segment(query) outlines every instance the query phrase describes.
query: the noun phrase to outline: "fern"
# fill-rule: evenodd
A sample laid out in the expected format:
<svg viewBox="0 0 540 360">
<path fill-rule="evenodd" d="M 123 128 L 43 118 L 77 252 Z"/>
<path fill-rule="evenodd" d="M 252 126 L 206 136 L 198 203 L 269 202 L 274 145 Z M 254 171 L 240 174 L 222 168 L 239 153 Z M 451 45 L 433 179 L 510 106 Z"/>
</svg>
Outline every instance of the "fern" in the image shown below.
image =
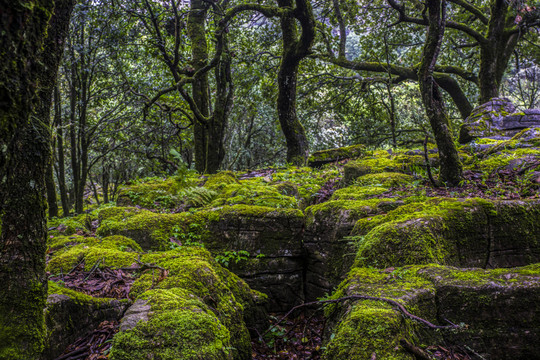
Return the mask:
<svg viewBox="0 0 540 360">
<path fill-rule="evenodd" d="M 184 204 L 189 207 L 201 207 L 210 204 L 219 194 L 215 191 L 207 188 L 201 187 L 189 187 L 180 191 L 179 195 L 182 196 Z"/>
</svg>

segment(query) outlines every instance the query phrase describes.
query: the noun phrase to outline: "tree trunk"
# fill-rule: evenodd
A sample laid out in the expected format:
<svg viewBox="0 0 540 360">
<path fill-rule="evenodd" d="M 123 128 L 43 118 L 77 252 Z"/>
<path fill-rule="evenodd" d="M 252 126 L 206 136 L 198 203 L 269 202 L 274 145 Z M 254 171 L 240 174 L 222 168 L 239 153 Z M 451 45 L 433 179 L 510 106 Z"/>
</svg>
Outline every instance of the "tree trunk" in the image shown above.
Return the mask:
<svg viewBox="0 0 540 360">
<path fill-rule="evenodd" d="M 225 132 L 233 101 L 233 86 L 231 74 L 231 59 L 228 49 L 226 36 L 224 33 L 224 50 L 219 63 L 215 69 L 216 87 L 216 91 L 214 111 L 210 120 L 208 135 L 208 144 L 206 172 L 211 174 L 218 171 L 225 156 L 224 141 Z"/>
<path fill-rule="evenodd" d="M 203 0 L 191 0 L 191 10 L 188 17 L 187 24 L 188 35 L 192 44 L 191 48 L 192 54 L 192 65 L 195 71 L 205 66 L 208 60 L 208 49 L 206 39 L 206 34 L 205 23 L 207 14 L 206 5 Z M 202 173 L 207 172 L 208 130 L 208 124 L 201 123 L 200 119 L 195 121 L 194 128 L 195 166 L 196 170 Z M 192 85 L 192 94 L 194 101 L 200 112 L 204 117 L 209 117 L 209 94 L 208 90 L 209 86 L 207 71 L 196 79 Z"/>
<path fill-rule="evenodd" d="M 78 96 L 77 87 L 78 79 L 77 81 L 74 50 L 72 47 L 72 56 L 70 94 L 70 141 L 71 161 L 73 188 L 71 195 L 72 202 L 75 204 L 75 213 L 79 213 L 82 212 L 82 204 L 77 203 L 79 199 L 78 195 L 81 184 L 79 183 L 80 175 L 80 166 L 78 146 L 79 146 L 77 133 L 79 133 L 78 126 L 76 121 Z"/>
<path fill-rule="evenodd" d="M 513 25 L 513 18 L 508 15 L 509 5 L 507 0 L 492 0 L 490 10 L 491 15 L 488 26 L 487 41 L 481 45 L 480 52 L 479 84 L 480 90 L 480 103 L 485 103 L 494 97 L 498 97 L 504 73 L 519 39 L 519 32 L 510 34 L 505 30 Z"/>
<path fill-rule="evenodd" d="M 435 66 L 444 34 L 445 12 L 445 0 L 442 5 L 440 0 L 427 0 L 426 2 L 429 13 L 428 17 L 429 21 L 429 26 L 421 64 L 419 71 L 419 82 L 422 98 L 436 141 L 438 147 L 440 162 L 440 181 L 449 185 L 458 185 L 462 177 L 462 166 L 453 138 L 443 100 L 441 93 L 433 78 L 433 70 Z"/>
<path fill-rule="evenodd" d="M 297 165 L 303 165 L 308 157 L 309 146 L 304 129 L 297 117 L 296 107 L 297 78 L 300 61 L 308 55 L 314 40 L 314 21 L 311 8 L 305 0 L 297 0 L 295 15 L 291 11 L 281 16 L 281 23 L 283 50 L 278 76 L 278 92 L 277 107 L 280 124 L 287 143 L 287 162 Z M 278 5 L 282 8 L 293 8 L 293 0 L 278 0 Z M 302 32 L 299 39 L 296 18 L 301 23 Z"/>
<path fill-rule="evenodd" d="M 58 86 L 55 87 L 54 98 L 55 118 L 54 122 L 57 128 L 57 135 L 56 139 L 57 145 L 58 162 L 58 166 L 57 177 L 61 200 L 63 215 L 64 217 L 70 214 L 70 208 L 65 180 L 65 170 L 64 149 L 63 128 L 63 124 L 61 111 L 61 107 L 60 92 Z"/>
<path fill-rule="evenodd" d="M 65 31 L 73 3 L 64 1 L 27 1 L 25 6 L 8 0 L 0 0 L 2 19 L 0 23 L 0 51 L 4 54 L 9 54 L 10 61 L 3 61 L 0 65 L 0 176 L 0 232 L 0 352 L 0 359 L 37 359 L 43 349 L 45 334 L 43 310 L 47 294 L 47 280 L 45 276 L 46 224 L 45 175 L 51 154 L 51 136 L 49 119 L 40 118 L 43 107 L 51 103 L 43 104 L 46 93 L 54 84 L 56 71 L 61 54 Z M 52 83 L 43 83 L 37 79 L 53 78 Z M 54 4 L 57 8 L 51 20 Z"/>
<path fill-rule="evenodd" d="M 53 161 L 52 156 L 47 166 L 46 175 L 47 202 L 48 204 L 48 214 L 49 218 L 58 217 L 58 209 L 56 189 L 54 178 L 53 165 Z"/>
</svg>

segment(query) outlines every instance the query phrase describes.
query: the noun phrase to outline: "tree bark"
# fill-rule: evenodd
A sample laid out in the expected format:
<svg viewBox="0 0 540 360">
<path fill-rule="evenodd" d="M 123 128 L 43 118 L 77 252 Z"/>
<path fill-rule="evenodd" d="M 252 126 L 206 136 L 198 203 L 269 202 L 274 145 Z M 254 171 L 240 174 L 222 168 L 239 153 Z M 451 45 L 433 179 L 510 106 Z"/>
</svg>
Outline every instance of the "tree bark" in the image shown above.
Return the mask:
<svg viewBox="0 0 540 360">
<path fill-rule="evenodd" d="M 310 5 L 306 0 L 296 0 L 296 11 L 283 14 L 280 20 L 282 35 L 282 43 L 283 51 L 278 76 L 278 92 L 277 107 L 279 120 L 287 145 L 287 162 L 297 165 L 303 165 L 308 155 L 309 147 L 304 128 L 297 118 L 296 107 L 297 78 L 300 61 L 309 54 L 315 35 L 315 23 Z M 277 0 L 279 8 L 293 8 L 293 0 Z M 297 18 L 300 23 L 302 31 L 299 38 L 296 22 Z"/>
<path fill-rule="evenodd" d="M 57 145 L 58 165 L 57 177 L 61 200 L 62 208 L 62 212 L 64 217 L 69 215 L 70 209 L 66 185 L 65 180 L 65 171 L 64 148 L 63 128 L 63 124 L 61 110 L 61 105 L 60 92 L 57 85 L 54 92 L 54 99 L 55 117 L 54 122 L 56 126 L 57 131 L 56 140 Z"/>
<path fill-rule="evenodd" d="M 429 25 L 418 77 L 423 103 L 435 137 L 439 153 L 440 163 L 440 176 L 439 180 L 448 185 L 458 185 L 462 178 L 462 165 L 453 138 L 444 104 L 444 100 L 438 87 L 433 77 L 433 70 L 435 66 L 444 34 L 445 12 L 445 0 L 441 4 L 441 0 L 426 0 Z"/>
<path fill-rule="evenodd" d="M 508 16 L 509 5 L 507 0 L 492 0 L 490 8 L 491 15 L 488 24 L 487 41 L 481 44 L 480 53 L 479 83 L 480 91 L 480 103 L 485 103 L 494 97 L 498 97 L 503 76 L 506 68 L 519 39 L 519 32 L 514 33 L 505 30 L 513 25 L 513 18 Z"/>
<path fill-rule="evenodd" d="M 9 0 L 0 0 L 1 15 L 0 28 L 0 53 L 9 54 L 10 60 L 0 63 L 0 222 L 0 323 L 0 359 L 37 359 L 43 349 L 45 334 L 43 310 L 47 294 L 47 280 L 45 276 L 46 224 L 45 175 L 51 154 L 51 136 L 49 119 L 40 117 L 45 106 L 50 106 L 50 92 L 54 84 L 58 64 L 63 46 L 63 38 L 72 6 L 72 1 L 52 1 L 38 0 L 21 2 Z M 52 79 L 52 83 L 42 82 L 46 79 Z"/>
<path fill-rule="evenodd" d="M 59 210 L 57 202 L 57 196 L 55 183 L 54 179 L 53 162 L 53 158 L 52 155 L 47 166 L 46 173 L 46 186 L 47 192 L 48 214 L 48 218 L 58 217 L 58 210 Z"/>
<path fill-rule="evenodd" d="M 195 71 L 207 65 L 208 59 L 208 48 L 206 40 L 206 32 L 205 25 L 207 14 L 206 3 L 202 0 L 191 0 L 191 7 L 187 22 L 187 29 L 188 35 L 191 41 L 192 61 L 192 65 Z M 208 124 L 201 123 L 200 119 L 193 125 L 195 150 L 195 166 L 196 170 L 202 173 L 207 171 L 206 167 L 208 144 Z M 192 97 L 201 114 L 207 118 L 209 115 L 209 105 L 210 107 L 208 88 L 209 88 L 208 73 L 206 72 L 197 77 L 193 82 L 192 87 Z"/>
</svg>

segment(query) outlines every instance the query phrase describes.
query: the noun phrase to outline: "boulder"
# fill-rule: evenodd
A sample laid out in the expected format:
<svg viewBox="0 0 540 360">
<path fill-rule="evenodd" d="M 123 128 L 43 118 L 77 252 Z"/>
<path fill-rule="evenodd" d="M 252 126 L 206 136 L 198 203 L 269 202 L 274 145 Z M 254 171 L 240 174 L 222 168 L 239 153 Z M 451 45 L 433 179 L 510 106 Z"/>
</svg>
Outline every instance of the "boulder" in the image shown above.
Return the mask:
<svg viewBox="0 0 540 360">
<path fill-rule="evenodd" d="M 490 101 L 475 108 L 464 122 L 460 130 L 459 143 L 467 143 L 477 138 L 496 137 L 499 139 L 509 139 L 524 129 L 540 127 L 540 109 L 529 109 L 521 112 L 517 112 L 515 107 L 507 98 L 493 98 Z"/>
<path fill-rule="evenodd" d="M 268 311 L 286 311 L 303 300 L 303 288 L 302 284 L 303 262 L 302 236 L 304 224 L 304 217 L 301 211 L 297 209 L 238 204 L 206 209 L 195 213 L 163 214 L 130 208 L 105 211 L 100 214 L 102 220 L 96 233 L 102 236 L 116 234 L 131 237 L 145 250 L 167 250 L 179 243 L 183 245 L 203 245 L 215 256 L 230 257 L 232 261 L 227 264 L 234 272 L 246 280 L 253 289 L 272 294 L 272 299 L 268 304 Z M 248 261 L 235 261 L 240 259 L 240 250 L 246 255 Z M 173 238 L 177 243 L 170 242 Z M 291 198 L 278 194 L 284 198 Z"/>
<path fill-rule="evenodd" d="M 540 334 L 540 306 L 537 299 L 540 294 L 540 268 L 537 264 L 519 268 L 487 270 L 477 269 L 460 269 L 446 266 L 430 265 L 383 269 L 354 268 L 331 299 L 337 299 L 348 296 L 365 295 L 393 300 L 402 303 L 409 312 L 436 325 L 462 324 L 460 329 L 442 330 L 427 329 L 424 325 L 410 319 L 386 302 L 369 300 L 347 300 L 327 309 L 331 326 L 327 332 L 327 349 L 322 359 L 370 359 L 375 354 L 376 359 L 416 359 L 404 349 L 399 342 L 403 339 L 419 347 L 441 344 L 446 347 L 457 346 L 470 349 L 484 359 L 531 359 L 540 357 L 540 350 L 537 345 Z"/>
<path fill-rule="evenodd" d="M 130 304 L 130 300 L 119 300 L 104 298 L 97 298 L 72 290 L 60 286 L 53 282 L 49 282 L 49 293 L 45 310 L 45 321 L 47 329 L 47 342 L 43 357 L 45 359 L 56 359 L 67 347 L 79 338 L 88 334 L 98 327 L 102 321 L 115 321 L 120 320 L 124 312 Z"/>
<path fill-rule="evenodd" d="M 346 159 L 352 159 L 360 157 L 364 155 L 366 150 L 364 145 L 354 145 L 352 146 L 330 149 L 319 151 L 314 152 L 308 159 L 308 165 L 311 167 L 320 167 L 323 165 L 334 162 Z"/>
<path fill-rule="evenodd" d="M 411 203 L 384 214 L 358 220 L 352 233 L 358 249 L 355 262 L 356 266 L 371 266 L 381 268 L 419 264 L 436 263 L 464 267 L 492 268 L 522 266 L 540 261 L 540 202 L 536 200 L 516 200 L 496 201 L 481 199 L 451 199 L 436 198 L 423 202 Z"/>
</svg>

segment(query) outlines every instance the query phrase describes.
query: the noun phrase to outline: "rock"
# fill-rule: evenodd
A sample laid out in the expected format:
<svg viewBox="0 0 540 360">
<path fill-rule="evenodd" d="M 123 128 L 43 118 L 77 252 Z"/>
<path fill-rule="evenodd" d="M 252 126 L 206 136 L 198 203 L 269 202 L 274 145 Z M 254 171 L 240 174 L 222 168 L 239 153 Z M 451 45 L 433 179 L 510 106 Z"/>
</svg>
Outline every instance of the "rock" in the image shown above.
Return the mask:
<svg viewBox="0 0 540 360">
<path fill-rule="evenodd" d="M 536 200 L 496 201 L 480 199 L 439 199 L 435 198 L 424 202 L 408 204 L 391 211 L 386 214 L 359 219 L 350 235 L 357 235 L 358 251 L 355 262 L 356 266 L 372 266 L 381 268 L 419 264 L 436 263 L 456 266 L 489 268 L 523 266 L 540 261 L 540 202 Z"/>
<path fill-rule="evenodd" d="M 101 322 L 106 320 L 110 321 L 115 320 L 119 321 L 130 302 L 127 300 L 119 300 L 103 298 L 97 298 L 72 290 L 64 288 L 52 282 L 49 282 L 49 293 L 45 310 L 45 319 L 47 330 L 47 345 L 43 355 L 44 359 L 55 359 L 71 344 L 79 338 L 86 335 L 98 327 Z"/>
<path fill-rule="evenodd" d="M 452 331 L 426 330 L 424 326 L 405 317 L 389 304 L 375 301 L 361 300 L 346 302 L 334 309 L 330 318 L 331 327 L 326 333 L 333 333 L 327 344 L 323 359 L 369 359 L 372 353 L 383 359 L 415 359 L 399 345 L 399 339 L 405 339 L 414 344 L 435 345 L 439 344 L 467 346 L 486 359 L 508 359 L 509 353 L 512 359 L 531 359 L 540 357 L 540 350 L 537 345 L 540 334 L 540 306 L 537 300 L 540 293 L 540 268 L 538 264 L 519 268 L 489 270 L 456 268 L 436 265 L 414 266 L 395 268 L 391 271 L 362 268 L 353 268 L 349 275 L 332 298 L 356 295 L 366 295 L 391 299 L 401 302 L 411 313 L 438 325 L 465 324 L 463 329 Z"/>
<path fill-rule="evenodd" d="M 197 247 L 183 247 L 176 250 L 144 254 L 141 257 L 141 262 L 158 266 L 164 270 L 156 273 L 152 271 L 143 272 L 133 285 L 129 296 L 138 300 L 126 313 L 121 323 L 121 331 L 114 337 L 110 360 L 128 359 L 145 360 L 149 358 L 172 359 L 251 359 L 251 347 L 248 326 L 260 331 L 267 326 L 266 315 L 261 306 L 266 297 L 262 294 L 250 289 L 246 283 L 237 276 L 219 265 L 207 250 Z"/>
<path fill-rule="evenodd" d="M 491 137 L 496 136 L 511 137 L 522 130 L 528 128 L 536 128 L 540 127 L 540 109 L 529 109 L 522 112 L 517 112 L 515 107 L 507 98 L 493 98 L 488 102 L 479 106 L 473 110 L 460 129 L 459 143 L 467 143 L 477 138 Z"/>
<path fill-rule="evenodd" d="M 365 146 L 361 145 L 355 145 L 351 146 L 338 148 L 319 151 L 313 153 L 308 159 L 308 165 L 311 167 L 321 167 L 322 165 L 346 159 L 352 159 L 360 157 L 364 155 L 365 151 Z"/>
<path fill-rule="evenodd" d="M 353 201 L 345 200 L 335 200 L 308 207 L 305 211 L 306 217 L 306 227 L 303 242 L 307 257 L 306 270 L 306 298 L 309 300 L 321 297 L 328 293 L 343 280 L 353 263 L 357 248 L 354 241 L 347 239 L 356 222 L 360 219 L 369 217 L 384 213 L 385 209 L 391 208 L 392 199 L 380 199 L 358 200 Z"/>
<path fill-rule="evenodd" d="M 139 321 L 148 321 L 149 315 L 151 312 L 151 307 L 146 300 L 136 300 L 128 309 L 124 315 L 121 321 L 120 326 L 120 331 L 125 331 L 133 329 Z"/>
<path fill-rule="evenodd" d="M 297 209 L 244 205 L 232 205 L 203 210 L 196 213 L 162 214 L 154 213 L 146 210 L 134 211 L 130 208 L 118 208 L 116 212 L 111 211 L 103 213 L 101 225 L 96 232 L 101 236 L 116 234 L 133 238 L 145 250 L 165 250 L 171 247 L 170 237 L 177 236 L 183 244 L 197 243 L 202 244 L 215 256 L 222 255 L 227 253 L 234 257 L 233 252 L 246 251 L 251 259 L 247 262 L 240 262 L 231 267 L 235 273 L 244 278 L 252 288 L 275 295 L 267 305 L 269 311 L 286 311 L 303 300 L 303 288 L 302 283 L 303 261 L 302 236 L 305 216 Z M 284 198 L 290 197 L 276 193 Z M 289 285 L 283 286 L 283 281 Z"/>
</svg>

